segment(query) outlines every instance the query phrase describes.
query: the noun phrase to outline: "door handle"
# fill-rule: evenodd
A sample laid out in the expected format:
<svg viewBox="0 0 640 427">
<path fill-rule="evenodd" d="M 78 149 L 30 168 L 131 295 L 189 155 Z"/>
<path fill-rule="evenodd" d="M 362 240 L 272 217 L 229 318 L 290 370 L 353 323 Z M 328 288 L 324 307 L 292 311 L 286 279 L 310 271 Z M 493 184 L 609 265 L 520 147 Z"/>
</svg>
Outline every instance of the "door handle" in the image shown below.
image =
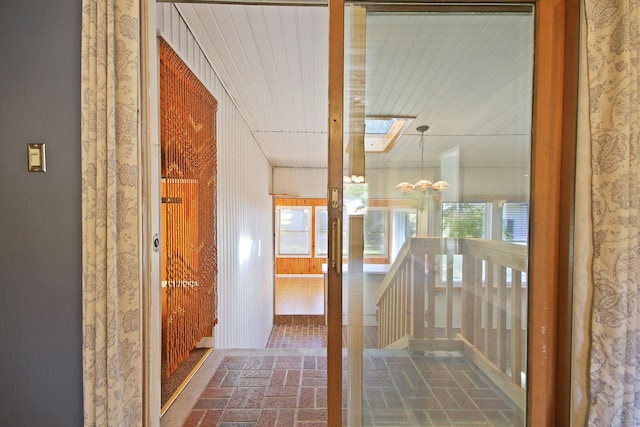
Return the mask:
<svg viewBox="0 0 640 427">
<path fill-rule="evenodd" d="M 331 265 L 335 270 L 337 274 L 341 274 L 342 258 L 342 246 L 341 219 L 337 218 L 332 223 L 332 227 L 331 231 L 332 235 L 331 244 Z"/>
</svg>

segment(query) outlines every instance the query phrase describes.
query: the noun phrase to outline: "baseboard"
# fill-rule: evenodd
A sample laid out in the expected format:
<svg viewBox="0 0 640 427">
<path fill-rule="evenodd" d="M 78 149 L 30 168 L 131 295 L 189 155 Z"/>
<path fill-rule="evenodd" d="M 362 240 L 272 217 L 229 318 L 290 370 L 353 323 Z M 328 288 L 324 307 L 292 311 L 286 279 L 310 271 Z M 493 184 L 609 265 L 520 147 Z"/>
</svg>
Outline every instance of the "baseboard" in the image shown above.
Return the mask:
<svg viewBox="0 0 640 427">
<path fill-rule="evenodd" d="M 325 325 L 325 315 L 302 315 L 276 314 L 274 323 L 277 325 Z"/>
</svg>

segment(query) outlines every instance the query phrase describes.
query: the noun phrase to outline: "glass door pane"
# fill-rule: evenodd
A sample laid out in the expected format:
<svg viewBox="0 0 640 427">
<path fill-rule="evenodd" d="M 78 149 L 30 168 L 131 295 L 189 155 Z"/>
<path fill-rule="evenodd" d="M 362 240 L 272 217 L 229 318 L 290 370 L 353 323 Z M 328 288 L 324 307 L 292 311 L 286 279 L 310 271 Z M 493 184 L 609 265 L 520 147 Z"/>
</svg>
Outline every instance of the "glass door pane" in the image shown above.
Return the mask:
<svg viewBox="0 0 640 427">
<path fill-rule="evenodd" d="M 530 182 L 534 37 L 534 11 L 532 6 L 476 6 L 392 5 L 361 3 L 345 3 L 344 160 L 344 226 L 349 238 L 343 277 L 343 326 L 345 331 L 344 398 L 347 425 L 524 425 L 526 418 L 525 393 L 527 383 L 528 237 Z"/>
</svg>

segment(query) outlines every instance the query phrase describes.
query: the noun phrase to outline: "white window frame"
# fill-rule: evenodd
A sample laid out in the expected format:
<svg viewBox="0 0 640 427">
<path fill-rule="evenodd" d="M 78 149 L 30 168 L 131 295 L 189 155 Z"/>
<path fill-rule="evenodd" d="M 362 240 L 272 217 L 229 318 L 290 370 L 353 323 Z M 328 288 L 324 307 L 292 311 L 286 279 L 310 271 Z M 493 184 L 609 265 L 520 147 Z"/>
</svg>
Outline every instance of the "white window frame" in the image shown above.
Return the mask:
<svg viewBox="0 0 640 427">
<path fill-rule="evenodd" d="M 418 225 L 417 223 L 418 219 L 418 213 L 417 209 L 413 208 L 393 208 L 390 210 L 391 220 L 391 230 L 390 234 L 391 246 L 391 256 L 389 260 L 390 265 L 394 261 L 401 247 L 405 240 L 409 237 L 414 237 L 417 235 Z M 399 243 L 398 232 L 398 226 L 396 223 L 396 214 L 414 214 L 416 217 L 416 233 L 412 236 L 405 236 L 402 244 Z"/>
<path fill-rule="evenodd" d="M 389 258 L 389 209 L 382 207 L 368 207 L 365 213 L 364 218 L 364 223 L 366 228 L 366 218 L 369 213 L 373 211 L 379 212 L 383 213 L 384 228 L 383 233 L 383 254 L 367 254 L 366 249 L 364 249 L 364 257 L 370 259 Z M 366 246 L 366 230 L 362 230 L 365 234 L 365 248 Z"/>
<path fill-rule="evenodd" d="M 328 223 L 328 211 L 326 206 L 315 206 L 315 225 L 314 248 L 314 258 L 328 258 L 328 230 L 329 226 Z M 324 218 L 327 220 L 325 231 L 321 230 L 320 224 L 321 214 L 323 212 L 327 213 Z M 327 243 L 325 248 L 325 252 L 320 252 L 320 247 L 319 243 L 321 240 L 322 236 Z M 324 234 L 324 236 L 320 235 Z"/>
<path fill-rule="evenodd" d="M 441 235 L 444 235 L 445 230 L 444 221 L 444 216 L 445 204 L 460 204 L 458 205 L 466 204 L 476 206 L 481 206 L 483 209 L 483 216 L 484 214 L 482 231 L 483 235 L 479 238 L 487 239 L 491 239 L 492 233 L 492 202 L 445 202 L 441 204 Z"/>
<path fill-rule="evenodd" d="M 451 203 L 475 205 L 475 206 L 482 205 L 484 213 L 482 232 L 483 234 L 482 239 L 491 239 L 492 234 L 492 202 L 448 202 Z M 462 255 L 454 255 L 453 264 L 453 283 L 457 286 L 461 285 L 460 277 L 462 276 Z M 438 261 L 440 270 L 437 279 L 439 283 L 446 283 L 446 273 L 447 269 L 446 258 L 445 256 L 440 256 Z M 441 226 L 442 230 L 441 234 L 444 234 L 445 229 L 444 224 L 444 202 L 441 206 L 442 223 Z M 485 269 L 483 263 L 482 272 L 482 281 L 485 277 Z"/>
<path fill-rule="evenodd" d="M 512 214 L 509 219 L 517 221 L 515 228 L 519 232 L 508 241 L 515 243 L 527 244 L 529 231 L 529 214 L 530 208 L 528 202 L 505 202 L 503 206 L 502 217 L 502 226 L 504 229 L 507 213 L 507 208 L 513 209 Z"/>
<path fill-rule="evenodd" d="M 368 207 L 366 211 L 365 216 L 371 211 L 383 211 L 384 215 L 384 241 L 383 254 L 364 254 L 365 258 L 372 259 L 385 259 L 389 258 L 390 250 L 390 215 L 392 210 L 386 207 Z M 314 256 L 317 258 L 325 258 L 329 255 L 320 251 L 320 246 L 318 243 L 321 239 L 321 233 L 328 233 L 328 223 L 327 226 L 327 230 L 323 231 L 320 226 L 321 211 L 327 212 L 327 208 L 324 206 L 315 206 L 315 232 L 314 237 L 315 241 L 314 250 Z M 348 223 L 348 216 L 345 216 L 345 220 L 343 223 L 343 256 L 348 256 L 348 232 L 349 228 Z M 393 209 L 393 211 L 400 211 L 418 214 L 415 209 L 408 208 L 406 209 Z"/>
<path fill-rule="evenodd" d="M 275 230 L 276 246 L 276 258 L 311 258 L 312 252 L 312 228 L 311 224 L 312 218 L 312 213 L 311 206 L 277 206 L 276 209 Z M 302 234 L 306 233 L 307 237 L 307 251 L 304 253 L 282 253 L 281 248 L 281 225 L 280 218 L 282 210 L 302 211 L 307 213 L 306 230 L 292 231 L 290 233 L 298 233 Z"/>
<path fill-rule="evenodd" d="M 328 258 L 328 249 L 326 254 L 318 253 L 317 244 L 321 232 L 318 227 L 320 215 L 318 213 L 322 211 L 327 211 L 327 206 L 316 206 L 316 211 L 315 209 L 316 217 L 315 221 L 316 226 L 315 237 L 315 243 L 314 256 L 317 258 Z M 347 257 L 349 248 L 349 218 L 345 211 L 343 218 L 342 226 L 343 230 L 343 237 L 342 247 L 343 257 Z M 329 225 L 327 223 L 327 228 L 326 233 L 328 234 Z M 327 237 L 327 243 L 328 241 L 328 235 Z"/>
</svg>

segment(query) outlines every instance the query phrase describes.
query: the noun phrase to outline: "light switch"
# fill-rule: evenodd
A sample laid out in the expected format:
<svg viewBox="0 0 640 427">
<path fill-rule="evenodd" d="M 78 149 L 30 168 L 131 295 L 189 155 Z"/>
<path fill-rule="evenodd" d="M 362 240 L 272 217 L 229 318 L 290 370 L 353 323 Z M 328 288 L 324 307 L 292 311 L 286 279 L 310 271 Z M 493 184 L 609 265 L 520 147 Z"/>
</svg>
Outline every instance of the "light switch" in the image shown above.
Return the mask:
<svg viewBox="0 0 640 427">
<path fill-rule="evenodd" d="M 46 160 L 45 143 L 32 143 L 28 145 L 28 168 L 29 172 L 46 172 Z"/>
</svg>

